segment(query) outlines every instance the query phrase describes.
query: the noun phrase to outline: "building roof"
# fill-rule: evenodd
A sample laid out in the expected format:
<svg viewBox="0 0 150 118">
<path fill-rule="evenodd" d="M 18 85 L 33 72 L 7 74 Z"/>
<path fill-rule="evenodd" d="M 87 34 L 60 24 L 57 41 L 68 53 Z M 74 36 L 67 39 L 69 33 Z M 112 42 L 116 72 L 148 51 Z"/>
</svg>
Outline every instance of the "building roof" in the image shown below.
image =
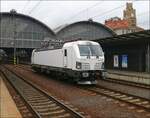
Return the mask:
<svg viewBox="0 0 150 118">
<path fill-rule="evenodd" d="M 113 19 L 109 19 L 111 20 L 106 20 L 105 23 L 106 26 L 114 30 L 117 29 L 126 29 L 130 26 L 129 25 L 128 21 L 123 19 L 124 20 L 118 19 L 113 20 L 115 19 Z"/>
<path fill-rule="evenodd" d="M 60 29 L 57 33 L 61 32 L 66 29 L 77 25 L 80 24 L 78 25 L 85 24 L 90 25 L 88 24 L 96 25 L 103 28 L 114 35 L 116 35 L 115 32 L 114 32 L 109 28 L 106 26 L 100 23 L 92 21 L 79 21 L 74 23 L 66 25 L 65 25 L 62 27 Z"/>
<path fill-rule="evenodd" d="M 60 39 L 64 41 L 71 41 L 79 39 L 84 40 L 94 40 L 100 38 L 109 37 L 117 34 L 111 30 L 111 29 L 104 25 L 100 23 L 89 20 L 90 21 L 81 21 L 77 22 L 64 26 L 61 27 L 57 29 L 56 36 L 57 34 L 58 39 Z"/>
<path fill-rule="evenodd" d="M 127 34 L 119 35 L 111 37 L 101 39 L 97 39 L 96 41 L 101 43 L 104 44 L 110 44 L 119 42 L 123 42 L 134 41 L 132 42 L 137 41 L 143 41 L 141 42 L 146 41 L 150 42 L 150 30 L 143 30 L 145 31 L 136 32 Z"/>
<path fill-rule="evenodd" d="M 69 25 L 70 24 L 63 24 L 65 25 L 61 25 L 57 27 L 54 29 L 52 30 L 56 33 L 59 32 L 59 31 Z"/>
<path fill-rule="evenodd" d="M 29 19 L 36 23 L 41 25 L 50 31 L 52 35 L 53 34 L 55 37 L 55 33 L 50 29 L 51 28 L 47 26 L 47 25 L 36 19 L 27 15 L 18 13 L 14 13 L 14 14 L 10 12 L 0 12 L 0 18 L 4 16 L 13 16 L 11 15 L 18 16 L 24 18 Z"/>
</svg>

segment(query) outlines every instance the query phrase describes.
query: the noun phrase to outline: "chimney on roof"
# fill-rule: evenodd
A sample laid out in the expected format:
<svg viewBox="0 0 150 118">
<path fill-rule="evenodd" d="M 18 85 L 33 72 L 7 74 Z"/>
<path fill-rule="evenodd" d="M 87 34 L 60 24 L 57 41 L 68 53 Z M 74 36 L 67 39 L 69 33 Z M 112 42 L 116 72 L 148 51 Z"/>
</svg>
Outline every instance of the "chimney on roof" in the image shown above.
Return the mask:
<svg viewBox="0 0 150 118">
<path fill-rule="evenodd" d="M 15 14 L 18 12 L 14 9 L 13 9 L 9 11 L 11 12 L 9 13 Z"/>
<path fill-rule="evenodd" d="M 88 19 L 89 22 L 93 22 L 93 19 L 91 18 Z"/>
</svg>

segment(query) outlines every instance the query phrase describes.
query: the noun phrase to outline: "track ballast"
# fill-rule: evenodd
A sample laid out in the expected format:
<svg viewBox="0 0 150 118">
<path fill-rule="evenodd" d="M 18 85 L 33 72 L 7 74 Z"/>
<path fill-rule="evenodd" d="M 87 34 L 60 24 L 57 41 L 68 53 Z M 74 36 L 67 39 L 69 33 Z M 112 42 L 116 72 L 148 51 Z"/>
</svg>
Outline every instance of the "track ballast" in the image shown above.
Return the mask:
<svg viewBox="0 0 150 118">
<path fill-rule="evenodd" d="M 31 83 L 26 81 L 22 78 L 18 76 L 14 73 L 9 70 L 5 68 L 3 68 L 3 72 L 5 75 L 5 76 L 7 79 L 15 89 L 23 98 L 26 102 L 31 108 L 35 114 L 38 118 L 50 118 L 48 117 L 55 118 L 83 118 L 84 116 L 77 112 L 73 110 L 69 107 L 64 104 L 53 97 L 49 95 L 45 92 L 39 88 L 35 86 Z"/>
</svg>

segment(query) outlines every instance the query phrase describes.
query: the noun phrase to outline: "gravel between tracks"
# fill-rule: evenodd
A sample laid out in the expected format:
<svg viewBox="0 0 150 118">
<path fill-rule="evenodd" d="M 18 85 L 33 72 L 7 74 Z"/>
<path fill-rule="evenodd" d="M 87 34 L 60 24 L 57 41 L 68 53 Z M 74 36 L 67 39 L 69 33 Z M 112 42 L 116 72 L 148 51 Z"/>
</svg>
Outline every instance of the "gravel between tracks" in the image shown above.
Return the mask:
<svg viewBox="0 0 150 118">
<path fill-rule="evenodd" d="M 36 84 L 46 91 L 50 93 L 60 99 L 68 102 L 79 109 L 79 110 L 84 112 L 88 114 L 93 118 L 148 118 L 150 117 L 150 113 L 147 112 L 136 108 L 130 105 L 105 97 L 100 95 L 94 94 L 85 90 L 80 89 L 78 88 L 74 85 L 66 83 L 52 79 L 50 79 L 50 77 L 36 73 L 32 72 L 33 71 L 23 70 L 23 69 L 12 66 L 9 65 L 8 67 L 13 70 L 22 75 L 22 76 Z"/>
<path fill-rule="evenodd" d="M 108 88 L 122 92 L 137 96 L 148 99 L 150 100 L 150 88 L 149 90 L 147 89 L 140 88 L 126 85 L 124 85 L 116 83 L 106 82 L 108 81 L 99 80 L 98 83 L 98 85 Z"/>
</svg>

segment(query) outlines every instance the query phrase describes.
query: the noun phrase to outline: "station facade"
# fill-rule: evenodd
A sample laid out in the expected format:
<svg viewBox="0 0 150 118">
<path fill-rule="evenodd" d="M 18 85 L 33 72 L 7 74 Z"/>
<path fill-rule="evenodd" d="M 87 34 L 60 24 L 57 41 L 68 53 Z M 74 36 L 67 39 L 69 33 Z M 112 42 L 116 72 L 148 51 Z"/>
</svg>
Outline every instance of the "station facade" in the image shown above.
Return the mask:
<svg viewBox="0 0 150 118">
<path fill-rule="evenodd" d="M 105 52 L 105 65 L 106 69 L 124 70 L 127 71 L 146 72 L 150 73 L 150 30 L 146 30 L 144 31 L 127 34 L 120 35 L 112 37 L 101 39 L 95 40 L 97 41 L 101 44 L 102 44 L 104 52 Z"/>
</svg>

